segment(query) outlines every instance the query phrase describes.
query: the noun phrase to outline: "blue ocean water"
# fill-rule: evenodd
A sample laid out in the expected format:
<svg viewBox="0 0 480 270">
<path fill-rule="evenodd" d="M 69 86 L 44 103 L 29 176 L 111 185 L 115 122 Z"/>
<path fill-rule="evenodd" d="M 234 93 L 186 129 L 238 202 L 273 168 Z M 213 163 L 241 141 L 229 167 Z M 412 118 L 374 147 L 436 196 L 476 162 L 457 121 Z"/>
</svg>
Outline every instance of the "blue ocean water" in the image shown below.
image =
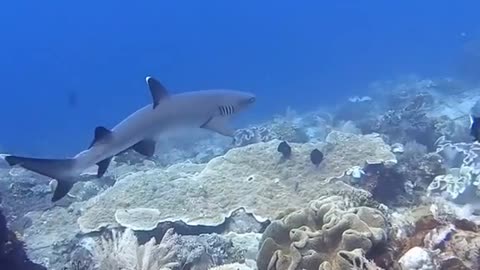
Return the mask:
<svg viewBox="0 0 480 270">
<path fill-rule="evenodd" d="M 130 113 L 149 102 L 150 96 L 143 79 L 148 74 L 157 77 L 173 92 L 189 91 L 211 88 L 229 88 L 254 92 L 259 96 L 255 108 L 242 117 L 242 123 L 261 120 L 282 112 L 289 106 L 301 111 L 336 102 L 355 94 L 361 94 L 370 82 L 411 73 L 433 76 L 447 75 L 453 72 L 458 55 L 467 40 L 478 38 L 480 2 L 476 1 L 238 1 L 58 1 L 31 1 L 20 0 L 0 2 L 0 113 L 1 117 L 0 150 L 23 154 L 47 156 L 54 155 L 71 155 L 87 146 L 91 140 L 95 126 L 101 125 L 111 127 Z"/>
</svg>

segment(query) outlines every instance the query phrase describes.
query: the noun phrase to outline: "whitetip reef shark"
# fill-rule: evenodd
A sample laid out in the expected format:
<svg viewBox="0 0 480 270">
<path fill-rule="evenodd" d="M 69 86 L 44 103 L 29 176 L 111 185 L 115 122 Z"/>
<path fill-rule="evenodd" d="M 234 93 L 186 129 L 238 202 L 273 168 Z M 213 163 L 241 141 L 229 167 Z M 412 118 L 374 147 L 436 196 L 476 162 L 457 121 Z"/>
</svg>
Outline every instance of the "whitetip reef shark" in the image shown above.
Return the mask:
<svg viewBox="0 0 480 270">
<path fill-rule="evenodd" d="M 188 92 L 171 95 L 159 81 L 147 75 L 146 81 L 151 93 L 153 103 L 145 106 L 131 114 L 110 130 L 104 127 L 100 126 L 95 129 L 94 138 L 89 148 L 79 153 L 72 158 L 62 159 L 46 159 L 8 155 L 3 157 L 11 167 L 17 165 L 26 169 L 57 180 L 57 184 L 51 202 L 56 202 L 65 196 L 70 190 L 75 182 L 80 181 L 78 176 L 88 168 L 94 165 L 98 165 L 97 175 L 98 179 L 104 175 L 113 157 L 130 149 L 148 157 L 154 156 L 156 141 L 161 135 L 178 128 L 200 128 L 207 129 L 226 136 L 233 137 L 234 131 L 227 126 L 231 116 L 249 107 L 256 101 L 255 95 L 245 92 L 230 90 L 209 90 Z"/>
</svg>

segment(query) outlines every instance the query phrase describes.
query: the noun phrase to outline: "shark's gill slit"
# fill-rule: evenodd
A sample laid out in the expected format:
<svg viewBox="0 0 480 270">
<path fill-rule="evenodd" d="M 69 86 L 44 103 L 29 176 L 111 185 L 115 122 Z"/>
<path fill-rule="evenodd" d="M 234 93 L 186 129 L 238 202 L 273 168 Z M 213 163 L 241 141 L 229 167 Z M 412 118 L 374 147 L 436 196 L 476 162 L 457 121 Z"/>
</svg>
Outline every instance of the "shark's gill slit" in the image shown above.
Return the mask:
<svg viewBox="0 0 480 270">
<path fill-rule="evenodd" d="M 219 106 L 220 115 L 223 116 L 227 113 L 225 113 L 225 108 L 223 106 Z"/>
</svg>

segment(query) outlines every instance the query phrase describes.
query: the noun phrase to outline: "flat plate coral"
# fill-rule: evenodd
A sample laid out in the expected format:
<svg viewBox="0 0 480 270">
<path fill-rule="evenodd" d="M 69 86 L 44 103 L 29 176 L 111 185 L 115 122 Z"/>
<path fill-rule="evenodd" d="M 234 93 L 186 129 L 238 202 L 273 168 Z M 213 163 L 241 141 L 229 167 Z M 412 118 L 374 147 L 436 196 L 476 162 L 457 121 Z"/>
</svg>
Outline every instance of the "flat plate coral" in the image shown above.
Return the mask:
<svg viewBox="0 0 480 270">
<path fill-rule="evenodd" d="M 288 207 L 301 207 L 310 201 L 318 198 L 319 193 L 330 179 L 342 176 L 351 166 L 362 166 L 366 163 L 395 163 L 396 159 L 382 139 L 376 135 L 359 135 L 337 132 L 331 132 L 324 143 L 292 144 L 292 155 L 290 159 L 282 162 L 276 149 L 280 141 L 274 140 L 233 149 L 224 155 L 213 159 L 206 164 L 183 163 L 172 166 L 167 169 L 154 169 L 133 173 L 119 180 L 113 187 L 86 203 L 86 209 L 78 220 L 81 231 L 86 233 L 98 230 L 102 228 L 119 226 L 119 222 L 114 218 L 117 211 L 126 211 L 139 208 L 158 209 L 157 223 L 168 221 L 182 221 L 190 225 L 219 225 L 234 211 L 241 208 L 251 213 L 259 220 L 272 219 L 280 211 Z M 325 159 L 319 167 L 312 165 L 309 159 L 309 154 L 315 147 L 325 152 Z M 134 218 L 139 224 L 143 223 L 137 210 Z M 146 215 L 149 220 L 151 226 L 151 215 Z M 134 228 L 139 229 L 139 225 L 135 224 Z"/>
</svg>

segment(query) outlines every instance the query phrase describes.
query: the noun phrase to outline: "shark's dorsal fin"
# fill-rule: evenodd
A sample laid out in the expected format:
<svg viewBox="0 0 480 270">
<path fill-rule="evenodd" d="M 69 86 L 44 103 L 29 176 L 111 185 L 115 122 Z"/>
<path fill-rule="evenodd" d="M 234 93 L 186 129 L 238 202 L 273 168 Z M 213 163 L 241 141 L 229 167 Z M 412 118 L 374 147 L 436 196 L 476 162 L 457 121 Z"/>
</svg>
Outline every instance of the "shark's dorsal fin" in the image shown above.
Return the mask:
<svg viewBox="0 0 480 270">
<path fill-rule="evenodd" d="M 153 156 L 155 152 L 156 143 L 154 140 L 148 139 L 146 139 L 139 142 L 132 147 L 136 152 L 148 157 L 152 157 Z"/>
<path fill-rule="evenodd" d="M 153 109 L 155 109 L 158 105 L 161 100 L 169 95 L 167 89 L 157 80 L 150 76 L 147 76 L 146 79 L 147 84 L 151 93 L 153 101 Z"/>
<path fill-rule="evenodd" d="M 112 135 L 112 132 L 108 129 L 104 127 L 100 126 L 95 128 L 94 137 L 94 138 L 92 142 L 89 147 L 90 148 L 97 143 L 104 140 L 108 140 Z"/>
<path fill-rule="evenodd" d="M 206 123 L 201 126 L 201 128 L 207 129 L 223 135 L 225 136 L 232 137 L 234 136 L 234 130 L 227 126 L 229 118 L 230 117 L 226 117 L 218 116 L 217 117 L 213 117 L 209 119 Z"/>
</svg>

